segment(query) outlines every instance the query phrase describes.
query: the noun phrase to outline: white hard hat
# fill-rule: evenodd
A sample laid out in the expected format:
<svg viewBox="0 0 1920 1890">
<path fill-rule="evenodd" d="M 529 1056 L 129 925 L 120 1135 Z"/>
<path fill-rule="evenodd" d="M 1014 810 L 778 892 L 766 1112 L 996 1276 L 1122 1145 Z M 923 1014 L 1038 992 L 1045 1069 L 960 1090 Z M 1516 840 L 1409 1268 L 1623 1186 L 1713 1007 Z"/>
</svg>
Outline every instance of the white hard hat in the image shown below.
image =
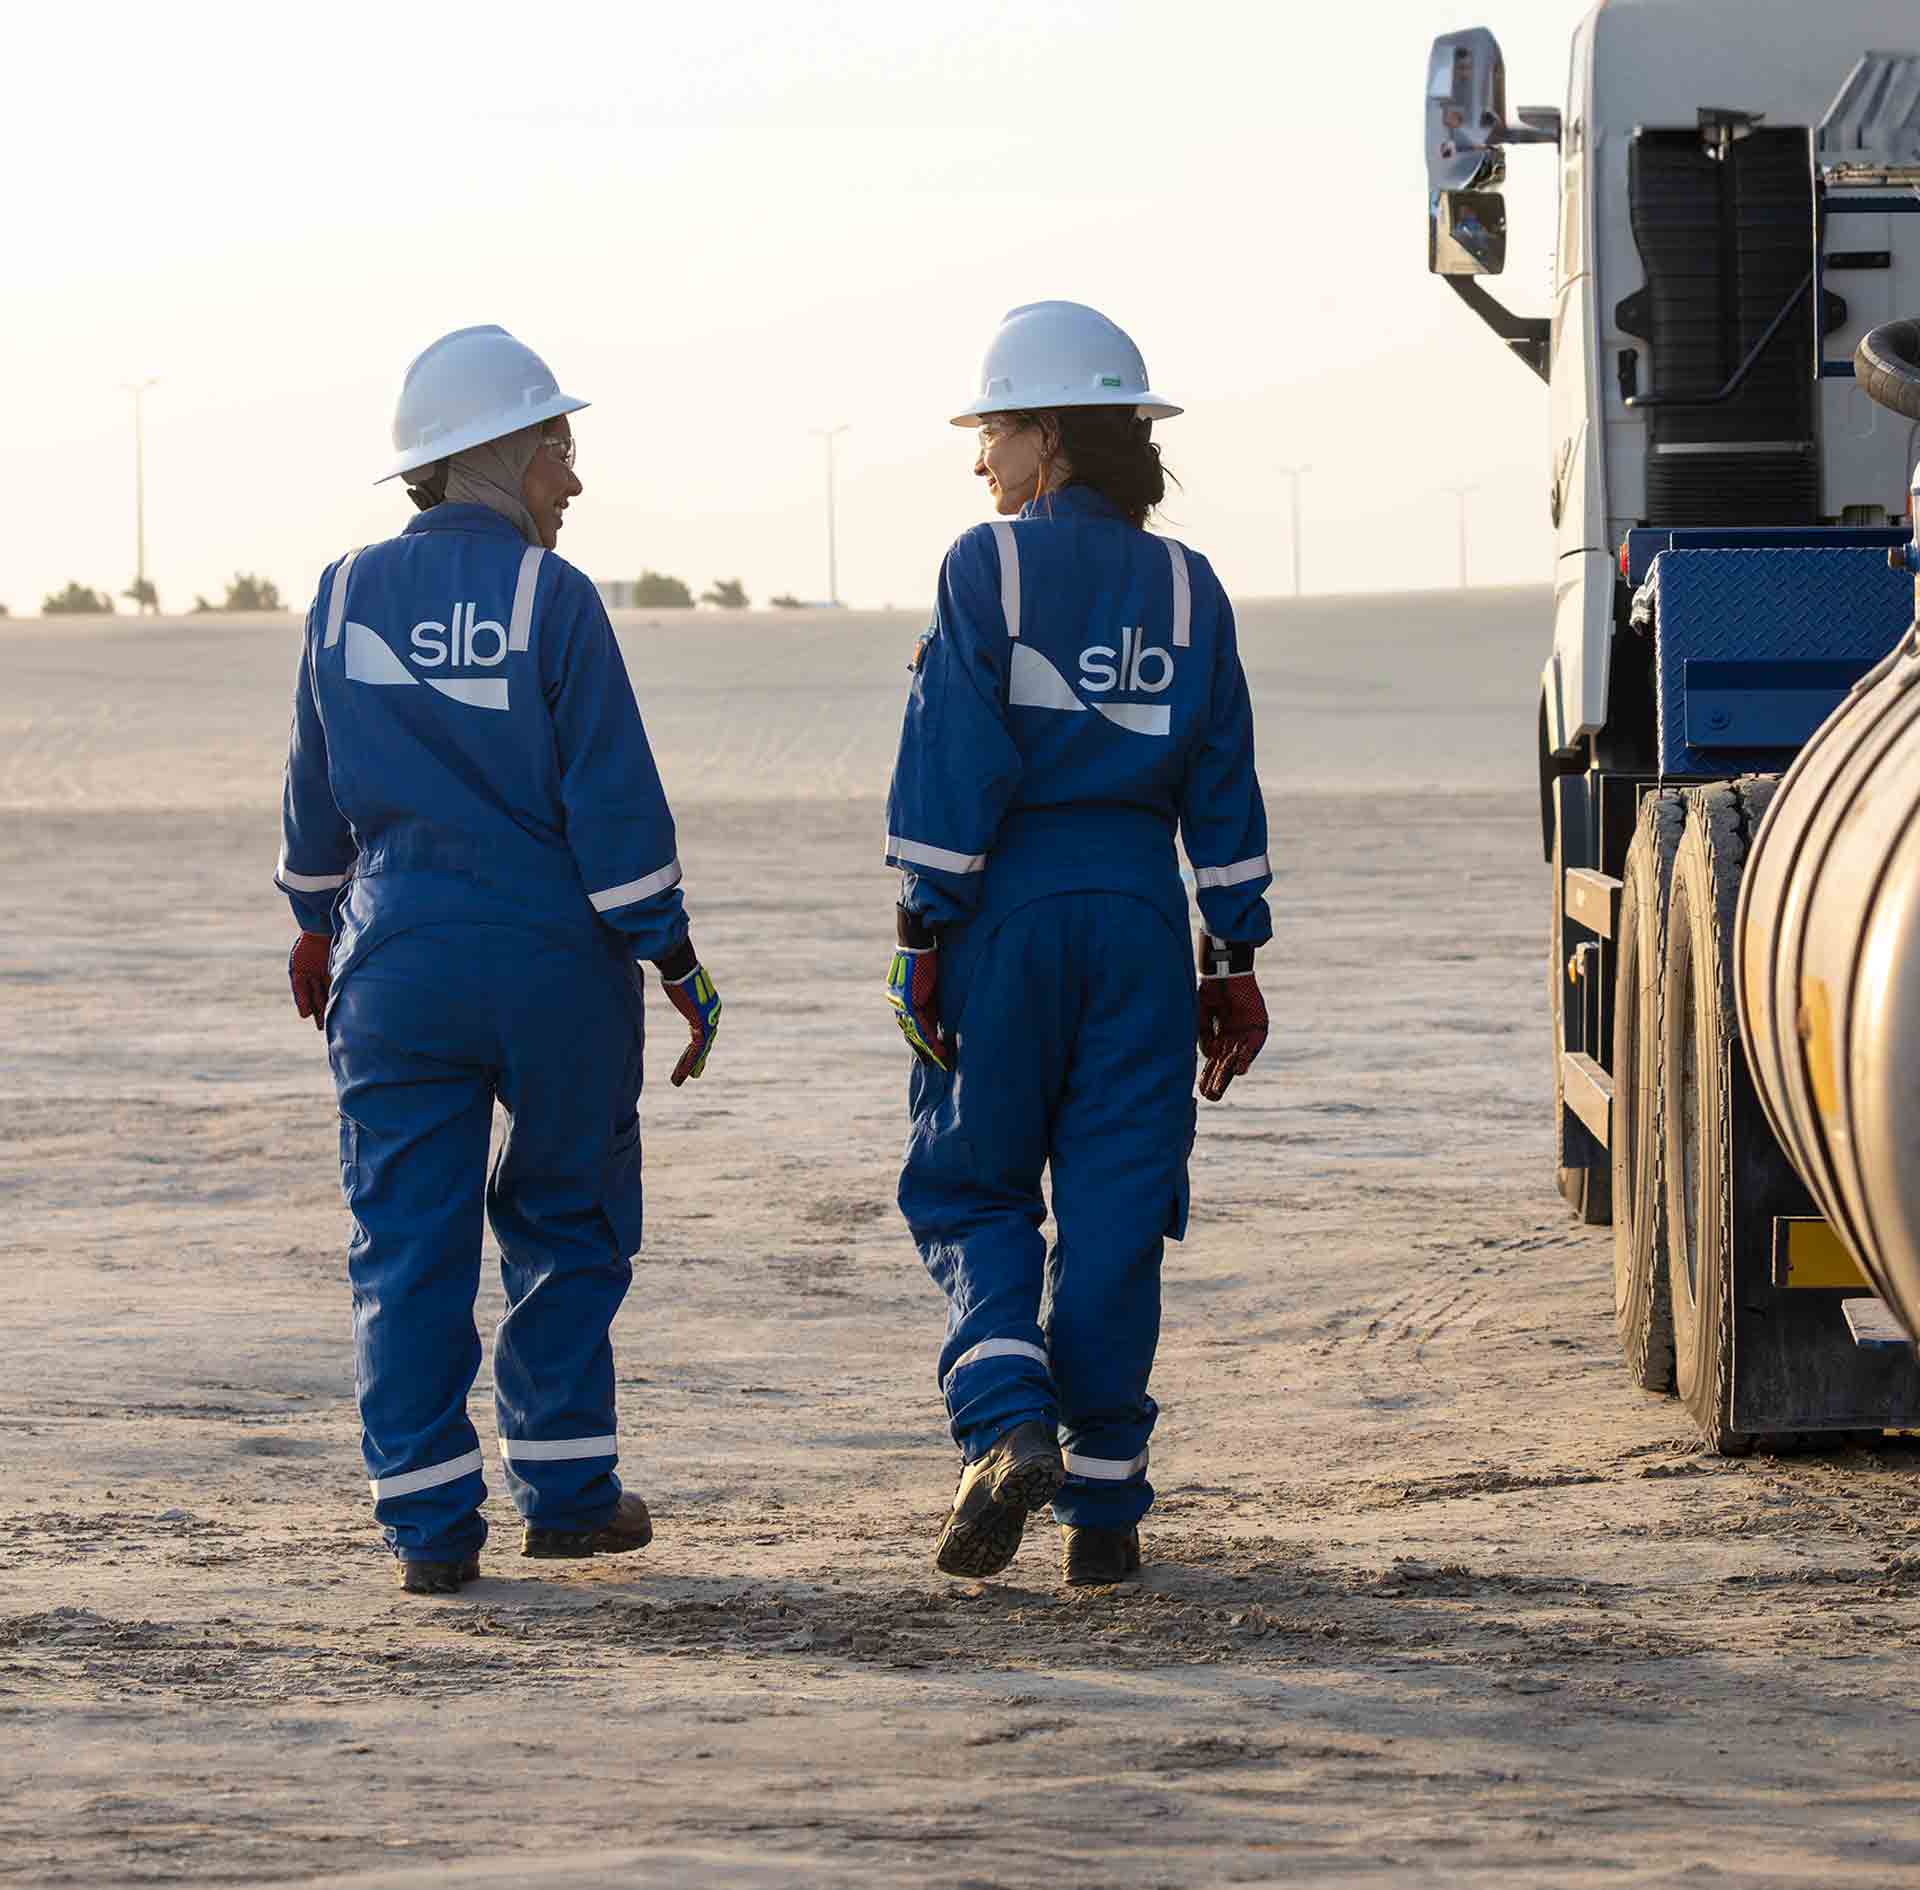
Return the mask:
<svg viewBox="0 0 1920 1890">
<path fill-rule="evenodd" d="M 1150 392 L 1143 356 L 1125 332 L 1096 310 L 1075 302 L 1052 300 L 1014 307 L 1003 319 L 982 363 L 979 396 L 951 421 L 955 426 L 977 426 L 982 416 L 995 412 L 1086 406 L 1132 406 L 1140 419 L 1165 419 L 1184 411 Z"/>
<path fill-rule="evenodd" d="M 407 368 L 392 424 L 397 459 L 377 484 L 470 448 L 588 406 L 588 402 L 563 394 L 542 358 L 499 326 L 488 324 L 451 331 L 420 353 Z"/>
</svg>

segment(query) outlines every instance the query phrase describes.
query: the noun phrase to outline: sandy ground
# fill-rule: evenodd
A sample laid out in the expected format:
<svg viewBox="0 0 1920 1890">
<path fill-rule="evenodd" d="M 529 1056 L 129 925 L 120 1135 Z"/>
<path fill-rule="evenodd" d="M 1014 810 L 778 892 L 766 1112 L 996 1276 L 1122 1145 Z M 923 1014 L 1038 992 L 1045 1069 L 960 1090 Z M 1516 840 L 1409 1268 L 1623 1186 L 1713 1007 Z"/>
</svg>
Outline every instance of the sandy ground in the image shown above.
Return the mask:
<svg viewBox="0 0 1920 1890">
<path fill-rule="evenodd" d="M 1539 997 L 1545 905 L 1529 759 L 1543 592 L 1248 609 L 1244 621 L 1276 833 L 1278 941 L 1261 966 L 1277 1029 L 1264 1061 L 1200 1127 L 1190 1239 L 1170 1255 L 1146 1579 L 1136 1588 L 1062 1594 L 1045 1522 L 1002 1582 L 949 1584 L 926 1561 L 953 1475 L 932 1380 L 940 1313 L 891 1204 L 906 1071 L 879 997 L 891 888 L 878 860 L 879 810 L 913 619 L 632 623 L 625 638 L 681 824 L 698 937 L 728 1002 L 723 1038 L 703 1084 L 646 1098 L 649 1241 L 618 1329 L 625 1473 L 657 1510 L 651 1551 L 576 1567 L 524 1563 L 502 1494 L 482 1580 L 454 1601 L 402 1598 L 369 1520 L 352 1405 L 334 1119 L 320 1042 L 286 1005 L 286 912 L 268 885 L 293 638 L 287 625 L 0 626 L 0 1181 L 7 1273 L 0 1561 L 0 1883 L 633 1886 L 1664 1885 L 1895 1886 L 1920 1874 L 1910 1703 L 1920 1631 L 1920 1481 L 1902 1448 L 1733 1464 L 1699 1455 L 1676 1406 L 1631 1392 L 1612 1348 L 1608 1237 L 1566 1222 L 1548 1176 L 1546 1038 Z"/>
</svg>

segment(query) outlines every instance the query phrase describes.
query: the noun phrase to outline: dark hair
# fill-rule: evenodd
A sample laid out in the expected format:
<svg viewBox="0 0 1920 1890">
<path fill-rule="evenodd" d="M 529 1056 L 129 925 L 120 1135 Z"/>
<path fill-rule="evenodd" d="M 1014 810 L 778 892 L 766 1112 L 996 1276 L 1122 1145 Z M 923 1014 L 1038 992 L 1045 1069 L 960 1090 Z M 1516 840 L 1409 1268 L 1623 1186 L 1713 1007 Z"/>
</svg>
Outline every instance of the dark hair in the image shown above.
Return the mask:
<svg viewBox="0 0 1920 1890">
<path fill-rule="evenodd" d="M 1134 527 L 1143 527 L 1151 511 L 1162 503 L 1170 475 L 1162 464 L 1160 447 L 1151 440 L 1151 421 L 1138 418 L 1132 408 L 1123 406 L 1065 407 L 1024 416 L 1052 432 L 1068 468 L 1067 483 L 1087 486 L 1108 500 Z"/>
</svg>

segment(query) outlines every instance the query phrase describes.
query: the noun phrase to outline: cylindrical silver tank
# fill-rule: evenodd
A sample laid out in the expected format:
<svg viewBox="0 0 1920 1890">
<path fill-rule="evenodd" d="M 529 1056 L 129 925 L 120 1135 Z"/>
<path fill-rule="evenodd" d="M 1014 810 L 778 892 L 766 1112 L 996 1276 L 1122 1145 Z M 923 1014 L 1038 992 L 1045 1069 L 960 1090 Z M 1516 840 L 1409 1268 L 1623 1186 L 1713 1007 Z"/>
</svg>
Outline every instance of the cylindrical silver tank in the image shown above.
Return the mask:
<svg viewBox="0 0 1920 1890">
<path fill-rule="evenodd" d="M 1773 1127 L 1824 1213 L 1854 1253 L 1878 1293 L 1920 1339 L 1920 626 L 1916 626 L 1816 734 L 1783 780 L 1750 853 L 1741 890 L 1736 947 L 1740 1020 L 1752 1077 Z"/>
<path fill-rule="evenodd" d="M 1777 792 L 1748 856 L 1737 918 L 1737 1001 L 1750 1070 L 1777 1137 L 1874 1286 L 1920 1345 L 1920 583 L 1916 582 L 1916 624 L 1802 750 Z M 1920 323 L 1899 320 L 1872 330 L 1855 349 L 1855 379 L 1879 405 L 1920 422 Z M 1915 468 L 1914 516 L 1920 521 L 1920 468 Z"/>
</svg>

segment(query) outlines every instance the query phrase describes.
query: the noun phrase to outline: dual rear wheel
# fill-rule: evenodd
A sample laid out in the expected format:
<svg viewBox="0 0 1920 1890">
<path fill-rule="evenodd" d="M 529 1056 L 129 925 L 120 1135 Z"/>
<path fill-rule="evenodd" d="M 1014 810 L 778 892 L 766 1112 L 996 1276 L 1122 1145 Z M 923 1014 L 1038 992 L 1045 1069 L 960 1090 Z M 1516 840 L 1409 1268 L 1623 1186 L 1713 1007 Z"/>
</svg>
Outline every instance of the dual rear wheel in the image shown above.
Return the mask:
<svg viewBox="0 0 1920 1890">
<path fill-rule="evenodd" d="M 1735 910 L 1749 846 L 1774 792 L 1773 778 L 1753 777 L 1691 790 L 1658 790 L 1644 799 L 1624 871 L 1616 938 L 1611 1155 L 1616 1329 L 1630 1376 L 1646 1390 L 1677 1393 L 1704 1438 L 1720 1454 L 1746 1454 L 1757 1440 L 1733 1427 L 1733 1098 L 1745 1078 L 1734 996 Z"/>
</svg>

